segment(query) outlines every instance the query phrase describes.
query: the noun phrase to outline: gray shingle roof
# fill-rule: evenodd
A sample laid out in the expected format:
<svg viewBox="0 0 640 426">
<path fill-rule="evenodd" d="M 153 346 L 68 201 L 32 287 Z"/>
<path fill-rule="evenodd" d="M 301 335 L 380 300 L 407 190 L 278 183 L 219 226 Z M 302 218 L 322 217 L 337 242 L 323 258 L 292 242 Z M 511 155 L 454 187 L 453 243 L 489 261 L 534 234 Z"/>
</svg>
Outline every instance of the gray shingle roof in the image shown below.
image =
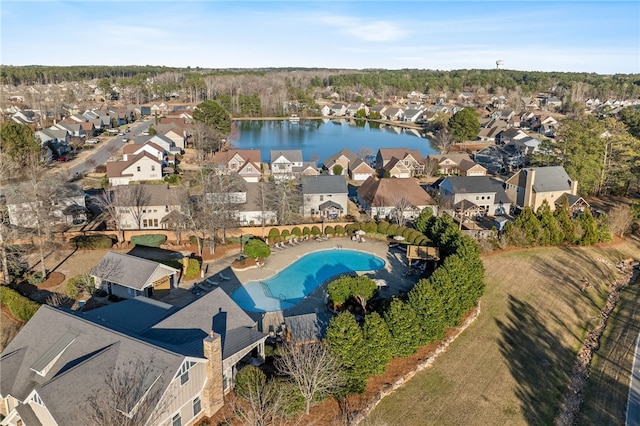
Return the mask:
<svg viewBox="0 0 640 426">
<path fill-rule="evenodd" d="M 290 333 L 290 337 L 293 342 L 301 343 L 319 341 L 325 337 L 327 328 L 332 315 L 327 312 L 323 312 L 319 313 L 312 313 L 286 317 L 285 319 L 285 323 Z"/>
<path fill-rule="evenodd" d="M 107 323 L 110 328 L 118 330 L 128 334 L 140 334 L 171 314 L 175 313 L 178 309 L 171 305 L 152 299 L 145 297 L 137 297 L 132 299 L 128 299 L 120 302 L 107 305 L 101 308 L 79 313 L 78 315 L 90 321 L 100 324 Z"/>
<path fill-rule="evenodd" d="M 340 194 L 348 192 L 345 175 L 319 175 L 317 176 L 302 176 L 302 194 Z"/>
<path fill-rule="evenodd" d="M 160 263 L 126 254 L 109 251 L 91 272 L 91 274 L 116 284 L 126 287 L 138 290 L 142 290 L 154 281 L 178 271 L 176 269 Z"/>
<path fill-rule="evenodd" d="M 449 182 L 452 188 L 454 193 L 459 194 L 488 193 L 496 193 L 495 202 L 509 202 L 505 192 L 503 183 L 497 180 L 487 176 L 462 176 L 460 177 L 448 177 L 444 180 Z"/>
<path fill-rule="evenodd" d="M 77 416 L 84 416 L 78 405 L 85 400 L 92 392 L 106 388 L 105 377 L 116 368 L 127 368 L 131 361 L 144 360 L 153 374 L 161 377 L 156 385 L 166 388 L 183 361 L 184 357 L 176 353 L 162 349 L 135 338 L 109 329 L 103 326 L 83 319 L 73 313 L 43 305 L 21 331 L 9 344 L 2 354 L 0 376 L 0 393 L 24 400 L 33 389 L 37 391 L 46 406 L 60 424 L 83 424 Z M 44 377 L 32 370 L 32 366 L 67 334 L 73 334 L 77 337 L 59 356 Z"/>
<path fill-rule="evenodd" d="M 559 190 L 567 191 L 571 191 L 571 180 L 562 166 L 553 166 L 549 167 L 540 167 L 528 168 L 535 171 L 535 177 L 533 185 L 534 191 L 538 192 L 561 191 Z"/>
<path fill-rule="evenodd" d="M 143 334 L 147 338 L 163 343 L 165 347 L 170 348 L 186 355 L 203 357 L 202 340 L 213 330 L 222 336 L 223 359 L 227 358 L 250 344 L 266 337 L 265 335 L 255 330 L 256 323 L 221 288 L 216 288 L 155 325 Z"/>
<path fill-rule="evenodd" d="M 276 160 L 281 156 L 284 156 L 288 161 L 293 163 L 298 162 L 303 162 L 302 155 L 302 150 L 270 150 L 270 157 L 272 164 Z"/>
<path fill-rule="evenodd" d="M 348 162 L 353 162 L 360 158 L 349 149 L 345 148 L 340 151 L 330 156 L 326 159 L 324 160 L 323 165 L 326 166 L 331 166 L 336 160 L 342 156 L 344 156 L 350 161 Z"/>
</svg>

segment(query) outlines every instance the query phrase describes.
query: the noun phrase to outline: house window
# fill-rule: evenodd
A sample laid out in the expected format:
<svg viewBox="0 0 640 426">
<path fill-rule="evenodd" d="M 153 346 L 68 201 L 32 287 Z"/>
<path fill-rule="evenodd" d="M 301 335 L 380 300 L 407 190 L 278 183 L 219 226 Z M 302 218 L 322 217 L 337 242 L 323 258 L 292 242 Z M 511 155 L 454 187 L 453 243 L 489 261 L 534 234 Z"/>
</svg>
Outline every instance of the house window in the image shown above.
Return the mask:
<svg viewBox="0 0 640 426">
<path fill-rule="evenodd" d="M 137 172 L 140 172 L 141 170 L 141 166 L 137 166 L 136 170 L 137 168 Z"/>
<path fill-rule="evenodd" d="M 193 416 L 195 417 L 201 410 L 201 402 L 200 397 L 196 397 L 193 401 Z"/>
<path fill-rule="evenodd" d="M 180 379 L 181 385 L 183 385 L 188 382 L 189 379 L 189 375 L 188 370 L 181 375 Z"/>
<path fill-rule="evenodd" d="M 153 219 L 153 225 L 156 229 L 159 225 L 159 223 L 158 219 Z"/>
<path fill-rule="evenodd" d="M 478 200 L 479 200 L 479 196 L 476 196 L 475 199 Z"/>
<path fill-rule="evenodd" d="M 179 412 L 178 414 L 174 415 L 172 419 L 172 426 L 181 426 L 182 424 L 181 420 L 181 416 Z"/>
<path fill-rule="evenodd" d="M 197 362 L 189 361 L 184 361 L 180 369 L 174 378 L 176 378 L 180 377 L 181 385 L 184 385 L 189 379 L 188 370 L 189 372 L 190 368 L 197 364 L 195 363 Z"/>
<path fill-rule="evenodd" d="M 44 406 L 44 402 L 41 399 L 37 393 L 34 393 L 34 394 L 31 399 L 31 401 L 32 401 L 39 405 Z"/>
<path fill-rule="evenodd" d="M 155 165 L 151 165 L 151 171 L 155 171 Z"/>
<path fill-rule="evenodd" d="M 143 228 L 149 227 L 148 226 L 148 224 L 147 219 L 143 219 Z"/>
<path fill-rule="evenodd" d="M 127 288 L 127 292 L 129 296 L 135 297 L 136 295 L 136 290 L 131 288 Z"/>
<path fill-rule="evenodd" d="M 323 201 L 324 200 L 324 196 L 322 195 L 320 195 L 320 201 Z"/>
</svg>

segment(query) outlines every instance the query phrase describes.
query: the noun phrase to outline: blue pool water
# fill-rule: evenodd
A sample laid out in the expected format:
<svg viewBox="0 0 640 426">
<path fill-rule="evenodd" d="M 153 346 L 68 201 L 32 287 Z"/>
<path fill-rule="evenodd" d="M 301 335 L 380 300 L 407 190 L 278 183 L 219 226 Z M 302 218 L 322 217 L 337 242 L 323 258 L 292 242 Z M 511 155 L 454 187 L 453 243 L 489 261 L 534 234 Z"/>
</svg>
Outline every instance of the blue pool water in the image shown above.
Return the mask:
<svg viewBox="0 0 640 426">
<path fill-rule="evenodd" d="M 261 281 L 249 281 L 231 295 L 232 299 L 244 310 L 256 312 L 271 312 L 290 308 L 294 306 L 326 280 L 334 276 L 348 272 L 377 270 L 383 268 L 385 264 L 384 260 L 371 254 L 350 250 L 322 250 L 305 255 L 276 275 Z"/>
</svg>

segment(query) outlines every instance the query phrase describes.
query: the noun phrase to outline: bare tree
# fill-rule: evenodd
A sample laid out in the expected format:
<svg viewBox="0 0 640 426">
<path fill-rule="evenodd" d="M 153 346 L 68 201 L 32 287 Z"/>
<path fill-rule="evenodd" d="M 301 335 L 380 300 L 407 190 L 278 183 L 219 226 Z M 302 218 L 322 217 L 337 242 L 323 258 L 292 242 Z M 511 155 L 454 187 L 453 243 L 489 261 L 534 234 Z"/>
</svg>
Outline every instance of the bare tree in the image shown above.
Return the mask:
<svg viewBox="0 0 640 426">
<path fill-rule="evenodd" d="M 287 181 L 276 183 L 269 183 L 268 190 L 269 195 L 268 204 L 269 208 L 276 213 L 277 220 L 279 225 L 287 225 L 299 223 L 300 213 L 300 209 L 302 205 L 302 194 L 299 187 L 293 182 Z"/>
<path fill-rule="evenodd" d="M 279 373 L 286 375 L 294 382 L 305 400 L 305 413 L 309 414 L 311 403 L 316 398 L 327 396 L 341 387 L 344 381 L 339 362 L 332 354 L 328 346 L 321 342 L 299 346 L 287 345 L 284 349 L 283 354 L 276 361 L 276 368 Z"/>
<path fill-rule="evenodd" d="M 433 140 L 434 143 L 441 153 L 442 154 L 448 154 L 454 142 L 453 136 L 449 130 L 443 127 L 438 133 L 434 135 Z"/>
<path fill-rule="evenodd" d="M 123 185 L 104 191 L 98 198 L 106 212 L 115 223 L 115 227 L 118 231 L 122 231 L 122 223 L 129 214 L 139 230 L 142 226 L 143 211 L 149 202 L 150 196 L 144 185 Z M 119 235 L 117 240 L 121 241 L 121 236 Z"/>
<path fill-rule="evenodd" d="M 394 219 L 398 225 L 402 225 L 404 222 L 404 214 L 408 209 L 412 207 L 412 205 L 408 197 L 404 194 L 397 194 L 393 200 L 393 209 L 392 214 Z"/>
<path fill-rule="evenodd" d="M 261 370 L 256 367 L 250 365 L 241 369 L 238 373 L 234 389 L 237 395 L 244 400 L 245 404 L 238 404 L 236 410 L 243 419 L 243 424 L 248 424 L 256 426 L 265 426 L 286 423 L 286 398 L 281 385 L 276 379 L 267 380 L 266 376 Z"/>
<path fill-rule="evenodd" d="M 163 389 L 160 385 L 162 375 L 167 373 L 154 364 L 153 360 L 143 360 L 139 359 L 123 365 L 117 366 L 105 377 L 104 384 L 90 394 L 83 408 L 83 418 L 88 425 L 102 426 L 106 425 L 115 426 L 135 426 L 147 424 L 154 424 L 164 412 L 156 408 L 163 395 Z M 169 405 L 163 399 L 163 406 Z"/>
<path fill-rule="evenodd" d="M 607 221 L 612 232 L 612 233 L 617 234 L 622 238 L 626 232 L 630 229 L 632 224 L 634 220 L 633 213 L 628 205 L 624 204 L 620 204 L 609 210 L 607 217 Z"/>
</svg>

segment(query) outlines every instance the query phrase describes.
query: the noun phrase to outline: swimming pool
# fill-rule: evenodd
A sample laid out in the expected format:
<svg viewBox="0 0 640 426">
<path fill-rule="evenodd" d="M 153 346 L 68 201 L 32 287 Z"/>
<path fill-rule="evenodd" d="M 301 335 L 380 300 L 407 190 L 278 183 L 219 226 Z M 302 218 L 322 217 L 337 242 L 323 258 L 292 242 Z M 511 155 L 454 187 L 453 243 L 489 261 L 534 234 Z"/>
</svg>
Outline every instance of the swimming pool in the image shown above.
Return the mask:
<svg viewBox="0 0 640 426">
<path fill-rule="evenodd" d="M 351 250 L 322 250 L 305 255 L 277 274 L 267 279 L 259 281 L 250 281 L 232 293 L 231 297 L 242 309 L 255 312 L 271 312 L 290 308 L 294 306 L 326 280 L 336 275 L 349 272 L 377 270 L 384 267 L 385 261 L 376 256 L 367 253 Z"/>
</svg>

